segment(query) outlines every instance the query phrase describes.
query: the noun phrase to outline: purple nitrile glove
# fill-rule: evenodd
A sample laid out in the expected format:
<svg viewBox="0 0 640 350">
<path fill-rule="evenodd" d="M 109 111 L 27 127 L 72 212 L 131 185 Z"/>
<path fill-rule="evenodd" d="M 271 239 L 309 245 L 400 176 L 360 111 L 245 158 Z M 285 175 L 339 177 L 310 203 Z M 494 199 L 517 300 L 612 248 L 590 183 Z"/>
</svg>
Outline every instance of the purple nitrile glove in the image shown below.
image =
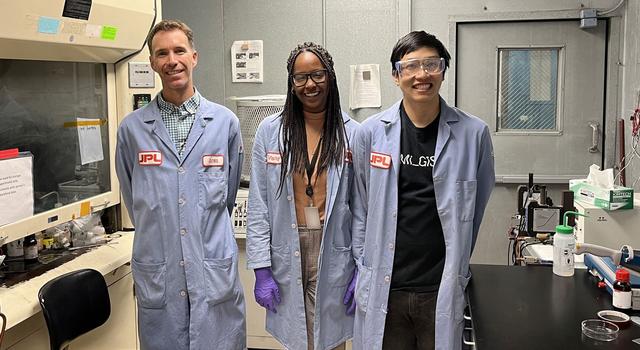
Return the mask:
<svg viewBox="0 0 640 350">
<path fill-rule="evenodd" d="M 254 290 L 254 295 L 257 303 L 262 306 L 271 311 L 277 314 L 276 307 L 281 301 L 279 289 L 277 284 L 273 277 L 272 272 L 270 267 L 266 267 L 255 269 L 254 271 L 256 279 Z"/>
<path fill-rule="evenodd" d="M 359 269 L 355 268 L 351 280 L 345 293 L 343 300 L 343 304 L 347 306 L 346 315 L 352 315 L 355 313 L 356 305 L 356 301 L 354 295 L 356 285 L 358 270 Z"/>
</svg>

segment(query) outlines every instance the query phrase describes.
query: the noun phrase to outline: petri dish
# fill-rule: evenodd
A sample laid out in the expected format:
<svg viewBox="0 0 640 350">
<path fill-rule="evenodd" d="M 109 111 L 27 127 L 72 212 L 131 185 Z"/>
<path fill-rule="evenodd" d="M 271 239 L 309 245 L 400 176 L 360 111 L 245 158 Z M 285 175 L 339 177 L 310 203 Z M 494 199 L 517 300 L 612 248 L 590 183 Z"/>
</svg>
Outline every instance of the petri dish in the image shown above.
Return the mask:
<svg viewBox="0 0 640 350">
<path fill-rule="evenodd" d="M 617 338 L 619 330 L 618 326 L 611 322 L 606 321 L 597 319 L 590 319 L 582 321 L 582 333 L 590 338 L 602 341 L 611 341 Z"/>
<path fill-rule="evenodd" d="M 620 329 L 624 329 L 629 326 L 630 322 L 630 317 L 625 313 L 613 310 L 602 310 L 597 313 L 598 317 L 602 320 L 611 322 L 617 325 Z"/>
</svg>

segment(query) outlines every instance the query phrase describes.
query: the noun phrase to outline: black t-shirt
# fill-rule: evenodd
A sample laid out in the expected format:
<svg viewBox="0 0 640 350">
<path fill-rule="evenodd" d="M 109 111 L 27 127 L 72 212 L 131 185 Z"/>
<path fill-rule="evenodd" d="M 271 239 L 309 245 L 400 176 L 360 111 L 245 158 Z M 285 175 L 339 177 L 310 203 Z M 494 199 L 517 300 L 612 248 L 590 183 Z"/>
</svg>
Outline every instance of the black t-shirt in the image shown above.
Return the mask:
<svg viewBox="0 0 640 350">
<path fill-rule="evenodd" d="M 435 150 L 438 133 L 439 114 L 434 121 L 424 128 L 418 128 L 411 122 L 402 105 L 400 109 L 401 119 L 401 134 L 400 167 L 398 186 L 398 209 L 396 243 L 391 286 L 391 290 L 403 290 L 417 292 L 426 292 L 438 290 L 444 266 L 445 252 L 445 246 L 442 227 L 437 210 L 432 171 L 435 163 Z"/>
</svg>

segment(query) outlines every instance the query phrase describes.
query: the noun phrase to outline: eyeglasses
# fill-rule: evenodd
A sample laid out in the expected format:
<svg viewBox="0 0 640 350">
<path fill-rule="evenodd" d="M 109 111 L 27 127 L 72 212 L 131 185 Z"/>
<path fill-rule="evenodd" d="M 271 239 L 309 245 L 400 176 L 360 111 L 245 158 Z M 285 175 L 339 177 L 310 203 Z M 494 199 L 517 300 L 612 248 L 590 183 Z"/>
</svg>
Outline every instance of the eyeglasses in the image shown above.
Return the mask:
<svg viewBox="0 0 640 350">
<path fill-rule="evenodd" d="M 306 85 L 309 78 L 317 84 L 325 82 L 327 73 L 325 69 L 317 70 L 307 73 L 297 73 L 292 75 L 292 80 L 295 86 L 300 87 Z"/>
<path fill-rule="evenodd" d="M 407 76 L 412 76 L 418 74 L 421 69 L 430 74 L 437 74 L 442 72 L 445 68 L 445 58 L 435 58 L 431 57 L 431 58 L 412 59 L 404 61 L 397 61 L 395 64 L 396 71 L 400 74 L 403 73 Z"/>
</svg>

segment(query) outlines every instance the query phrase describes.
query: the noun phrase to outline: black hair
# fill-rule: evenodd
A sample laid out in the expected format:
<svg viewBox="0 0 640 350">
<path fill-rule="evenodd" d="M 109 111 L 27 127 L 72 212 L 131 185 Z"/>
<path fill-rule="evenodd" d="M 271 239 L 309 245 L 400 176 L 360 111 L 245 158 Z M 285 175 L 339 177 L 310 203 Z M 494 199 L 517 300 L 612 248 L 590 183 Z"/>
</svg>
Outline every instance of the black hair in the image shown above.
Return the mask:
<svg viewBox="0 0 640 350">
<path fill-rule="evenodd" d="M 302 104 L 295 94 L 292 79 L 295 60 L 303 52 L 310 52 L 317 56 L 327 71 L 327 95 L 322 140 L 318 163 L 318 174 L 326 170 L 329 166 L 341 164 L 345 158 L 345 148 L 346 140 L 339 95 L 333 60 L 331 56 L 325 48 L 312 42 L 306 42 L 293 49 L 287 61 L 288 81 L 287 95 L 284 108 L 281 113 L 282 121 L 282 138 L 279 146 L 282 157 L 280 180 L 278 190 L 278 196 L 281 192 L 288 172 L 304 172 L 306 161 L 308 157 L 306 132 Z M 291 160 L 291 169 L 288 168 Z"/>
<path fill-rule="evenodd" d="M 393 75 L 396 76 L 398 72 L 396 70 L 395 63 L 400 60 L 407 54 L 422 48 L 432 48 L 437 50 L 439 56 L 445 60 L 445 72 L 449 65 L 451 56 L 440 40 L 435 37 L 435 36 L 424 31 L 413 31 L 398 40 L 393 49 L 390 59 Z"/>
</svg>

